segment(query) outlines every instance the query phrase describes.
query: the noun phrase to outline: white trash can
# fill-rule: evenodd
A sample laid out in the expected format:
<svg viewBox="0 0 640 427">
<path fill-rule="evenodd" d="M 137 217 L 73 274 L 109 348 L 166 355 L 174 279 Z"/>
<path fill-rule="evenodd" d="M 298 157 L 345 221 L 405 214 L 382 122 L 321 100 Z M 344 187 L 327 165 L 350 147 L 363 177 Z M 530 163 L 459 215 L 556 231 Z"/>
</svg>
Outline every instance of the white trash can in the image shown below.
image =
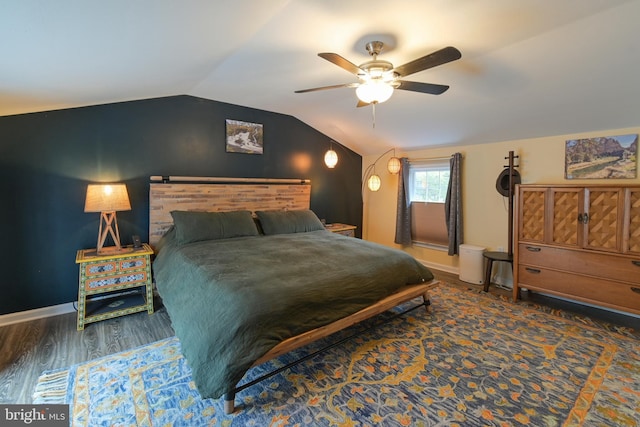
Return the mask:
<svg viewBox="0 0 640 427">
<path fill-rule="evenodd" d="M 467 244 L 462 244 L 458 247 L 460 248 L 459 261 L 459 280 L 475 284 L 484 284 L 484 259 L 483 254 L 486 248 Z"/>
</svg>

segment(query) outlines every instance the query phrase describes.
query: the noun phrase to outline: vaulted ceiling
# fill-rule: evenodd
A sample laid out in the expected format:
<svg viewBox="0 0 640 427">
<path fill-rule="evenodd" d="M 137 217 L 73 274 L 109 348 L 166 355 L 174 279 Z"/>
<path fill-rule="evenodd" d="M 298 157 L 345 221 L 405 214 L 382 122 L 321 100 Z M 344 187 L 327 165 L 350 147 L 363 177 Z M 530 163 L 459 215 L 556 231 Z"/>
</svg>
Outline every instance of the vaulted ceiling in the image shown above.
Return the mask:
<svg viewBox="0 0 640 427">
<path fill-rule="evenodd" d="M 0 1 L 0 115 L 5 115 L 183 94 L 292 115 L 362 154 L 374 154 L 391 147 L 410 149 L 459 144 L 472 144 L 636 126 L 640 126 L 640 42 L 638 34 L 640 0 L 275 0 L 14 0 Z M 316 55 L 320 52 L 335 52 L 357 65 L 370 59 L 364 46 L 375 39 L 388 45 L 379 58 L 400 65 L 449 45 L 462 51 L 462 59 L 414 74 L 408 80 L 450 85 L 450 90 L 438 96 L 399 90 L 375 109 L 375 126 L 372 106 L 358 108 L 354 89 L 344 88 L 295 95 L 294 90 L 358 81 L 355 76 Z"/>
</svg>

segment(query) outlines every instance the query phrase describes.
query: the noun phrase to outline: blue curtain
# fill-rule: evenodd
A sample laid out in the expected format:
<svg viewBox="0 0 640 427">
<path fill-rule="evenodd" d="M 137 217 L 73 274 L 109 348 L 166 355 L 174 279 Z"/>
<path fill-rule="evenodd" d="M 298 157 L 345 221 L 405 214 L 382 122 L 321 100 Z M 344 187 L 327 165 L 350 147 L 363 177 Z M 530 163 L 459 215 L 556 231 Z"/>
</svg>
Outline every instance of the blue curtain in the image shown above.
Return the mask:
<svg viewBox="0 0 640 427">
<path fill-rule="evenodd" d="M 451 255 L 459 254 L 459 247 L 463 242 L 463 222 L 462 205 L 461 182 L 461 171 L 462 153 L 455 153 L 450 160 L 450 177 L 447 194 L 445 201 L 445 216 L 449 241 L 448 248 L 448 254 Z"/>
<path fill-rule="evenodd" d="M 410 246 L 412 241 L 411 234 L 410 196 L 409 191 L 409 163 L 408 158 L 404 157 L 400 159 L 401 163 L 401 169 L 399 174 L 397 198 L 396 232 L 394 242 L 406 246 Z"/>
</svg>

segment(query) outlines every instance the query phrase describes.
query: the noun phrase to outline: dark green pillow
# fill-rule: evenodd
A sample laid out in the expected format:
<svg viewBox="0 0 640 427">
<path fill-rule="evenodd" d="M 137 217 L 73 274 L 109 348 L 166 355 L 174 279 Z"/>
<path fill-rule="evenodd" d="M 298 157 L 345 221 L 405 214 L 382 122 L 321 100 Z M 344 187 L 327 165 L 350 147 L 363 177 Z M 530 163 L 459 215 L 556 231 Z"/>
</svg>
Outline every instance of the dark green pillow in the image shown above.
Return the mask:
<svg viewBox="0 0 640 427">
<path fill-rule="evenodd" d="M 175 229 L 175 236 L 176 240 L 179 244 L 183 244 L 206 240 L 213 240 L 247 236 L 254 236 L 259 234 L 250 211 L 214 212 L 180 211 L 171 211 Z"/>
<path fill-rule="evenodd" d="M 255 211 L 265 235 L 284 234 L 306 232 L 326 229 L 312 210 L 291 210 L 289 211 Z"/>
</svg>

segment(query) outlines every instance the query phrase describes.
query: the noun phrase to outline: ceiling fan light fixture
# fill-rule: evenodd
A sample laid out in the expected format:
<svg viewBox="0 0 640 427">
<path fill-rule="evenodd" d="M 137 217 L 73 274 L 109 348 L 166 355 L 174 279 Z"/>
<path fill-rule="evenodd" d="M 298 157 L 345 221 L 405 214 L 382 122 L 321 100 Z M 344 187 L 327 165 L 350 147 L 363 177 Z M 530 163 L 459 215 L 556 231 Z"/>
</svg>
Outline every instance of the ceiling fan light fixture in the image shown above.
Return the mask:
<svg viewBox="0 0 640 427">
<path fill-rule="evenodd" d="M 396 67 L 391 62 L 378 59 L 378 55 L 382 52 L 385 43 L 378 41 L 373 41 L 366 44 L 366 49 L 372 58 L 372 60 L 357 65 L 336 53 L 326 52 L 318 53 L 318 56 L 336 65 L 357 77 L 359 82 L 332 85 L 294 91 L 297 93 L 301 93 L 340 88 L 356 88 L 356 93 L 359 100 L 357 107 L 384 102 L 390 98 L 394 89 L 437 95 L 443 94 L 450 86 L 403 80 L 407 76 L 460 59 L 462 55 L 460 51 L 454 47 L 449 46 Z"/>
<path fill-rule="evenodd" d="M 394 89 L 392 85 L 383 81 L 376 80 L 372 80 L 360 84 L 356 89 L 356 94 L 359 100 L 366 103 L 381 103 L 387 101 L 392 95 Z"/>
</svg>

